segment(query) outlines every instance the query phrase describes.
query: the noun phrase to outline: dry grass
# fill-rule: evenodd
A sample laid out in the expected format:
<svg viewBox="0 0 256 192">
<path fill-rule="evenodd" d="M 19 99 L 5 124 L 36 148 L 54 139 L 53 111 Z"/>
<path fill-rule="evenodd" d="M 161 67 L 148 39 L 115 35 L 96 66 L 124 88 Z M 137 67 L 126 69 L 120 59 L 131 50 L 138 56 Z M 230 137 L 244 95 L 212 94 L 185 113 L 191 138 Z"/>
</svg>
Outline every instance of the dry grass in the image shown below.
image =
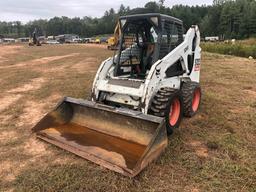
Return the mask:
<svg viewBox="0 0 256 192">
<path fill-rule="evenodd" d="M 144 170 L 140 175 L 133 179 L 127 178 L 103 168 L 58 148 L 37 139 L 30 132 L 31 127 L 47 112 L 52 108 L 61 97 L 66 96 L 85 98 L 89 95 L 92 81 L 97 68 L 101 61 L 113 53 L 98 47 L 90 47 L 83 45 L 58 45 L 54 46 L 31 47 L 23 46 L 14 48 L 4 46 L 0 47 L 0 54 L 2 61 L 0 65 L 0 89 L 1 93 L 0 120 L 0 191 L 137 191 L 255 191 L 256 181 L 256 91 L 256 61 L 235 57 L 203 53 L 202 64 L 202 77 L 203 99 L 201 109 L 197 116 L 191 119 L 184 119 L 180 128 L 169 139 L 169 145 L 165 152 L 159 159 Z"/>
</svg>

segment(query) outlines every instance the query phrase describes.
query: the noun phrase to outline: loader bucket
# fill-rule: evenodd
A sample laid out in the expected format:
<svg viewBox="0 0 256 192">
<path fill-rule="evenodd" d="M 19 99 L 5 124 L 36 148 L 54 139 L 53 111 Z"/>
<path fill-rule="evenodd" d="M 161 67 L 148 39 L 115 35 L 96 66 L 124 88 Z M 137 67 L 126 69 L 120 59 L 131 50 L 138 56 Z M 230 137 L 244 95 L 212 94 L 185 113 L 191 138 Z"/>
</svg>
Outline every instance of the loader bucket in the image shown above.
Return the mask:
<svg viewBox="0 0 256 192">
<path fill-rule="evenodd" d="M 167 137 L 163 119 L 155 116 L 145 115 L 140 112 L 124 109 L 117 108 L 79 99 L 68 98 L 64 98 L 53 111 L 47 114 L 32 130 L 36 133 L 38 137 L 46 141 L 100 165 L 130 177 L 134 177 L 153 160 L 156 159 L 167 145 Z"/>
</svg>

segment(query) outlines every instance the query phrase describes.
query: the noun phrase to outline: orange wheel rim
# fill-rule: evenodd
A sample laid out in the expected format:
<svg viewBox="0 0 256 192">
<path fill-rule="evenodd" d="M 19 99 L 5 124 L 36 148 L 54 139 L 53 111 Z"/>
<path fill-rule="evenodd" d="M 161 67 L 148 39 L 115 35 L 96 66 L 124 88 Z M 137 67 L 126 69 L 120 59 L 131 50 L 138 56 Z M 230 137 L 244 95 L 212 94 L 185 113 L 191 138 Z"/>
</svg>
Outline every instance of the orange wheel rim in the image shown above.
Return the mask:
<svg viewBox="0 0 256 192">
<path fill-rule="evenodd" d="M 171 126 L 173 126 L 178 122 L 180 114 L 181 109 L 180 102 L 178 98 L 175 98 L 171 105 L 170 109 L 169 118 L 169 122 Z"/>
<path fill-rule="evenodd" d="M 195 112 L 198 110 L 201 97 L 200 89 L 198 88 L 197 88 L 194 93 L 192 104 L 192 110 Z"/>
</svg>

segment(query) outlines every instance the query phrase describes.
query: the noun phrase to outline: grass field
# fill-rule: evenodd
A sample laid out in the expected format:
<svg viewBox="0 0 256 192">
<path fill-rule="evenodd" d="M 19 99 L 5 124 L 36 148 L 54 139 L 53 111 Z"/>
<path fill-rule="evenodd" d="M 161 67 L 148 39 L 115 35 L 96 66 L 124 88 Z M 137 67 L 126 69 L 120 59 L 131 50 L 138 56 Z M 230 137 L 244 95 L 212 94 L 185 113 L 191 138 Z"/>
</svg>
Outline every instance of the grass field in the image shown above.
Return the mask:
<svg viewBox="0 0 256 192">
<path fill-rule="evenodd" d="M 113 54 L 104 47 L 88 45 L 57 45 L 37 47 L 19 46 L 0 46 L 0 176 L 0 191 L 139 191 L 191 191 L 195 192 L 202 191 L 256 191 L 256 61 L 243 58 L 207 53 L 203 52 L 202 59 L 201 81 L 203 93 L 203 98 L 200 112 L 193 118 L 189 119 L 185 118 L 180 126 L 169 139 L 168 147 L 159 159 L 150 165 L 139 175 L 132 179 L 123 176 L 96 165 L 72 154 L 35 138 L 35 135 L 31 134 L 31 128 L 46 112 L 50 111 L 63 96 L 70 96 L 78 98 L 87 98 L 90 94 L 90 89 L 94 75 L 100 62 Z"/>
</svg>

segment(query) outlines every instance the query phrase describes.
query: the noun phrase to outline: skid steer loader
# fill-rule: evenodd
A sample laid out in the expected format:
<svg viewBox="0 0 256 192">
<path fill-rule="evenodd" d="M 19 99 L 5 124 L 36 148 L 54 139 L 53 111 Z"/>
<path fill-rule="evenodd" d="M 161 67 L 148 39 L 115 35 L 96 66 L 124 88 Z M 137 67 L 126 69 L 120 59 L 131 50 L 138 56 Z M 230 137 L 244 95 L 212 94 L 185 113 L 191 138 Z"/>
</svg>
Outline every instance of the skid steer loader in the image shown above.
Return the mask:
<svg viewBox="0 0 256 192">
<path fill-rule="evenodd" d="M 174 128 L 178 127 L 183 116 L 192 117 L 198 110 L 200 104 L 201 92 L 199 83 L 200 67 L 200 34 L 197 26 L 192 26 L 184 36 L 182 21 L 173 17 L 155 13 L 149 14 L 132 15 L 120 17 L 121 33 L 119 47 L 113 57 L 103 61 L 97 72 L 93 84 L 91 101 L 66 97 L 58 104 L 54 110 L 46 115 L 33 129 L 39 138 L 65 149 L 93 162 L 130 177 L 135 176 L 152 161 L 158 157 L 167 145 L 167 134 L 171 134 Z"/>
</svg>

